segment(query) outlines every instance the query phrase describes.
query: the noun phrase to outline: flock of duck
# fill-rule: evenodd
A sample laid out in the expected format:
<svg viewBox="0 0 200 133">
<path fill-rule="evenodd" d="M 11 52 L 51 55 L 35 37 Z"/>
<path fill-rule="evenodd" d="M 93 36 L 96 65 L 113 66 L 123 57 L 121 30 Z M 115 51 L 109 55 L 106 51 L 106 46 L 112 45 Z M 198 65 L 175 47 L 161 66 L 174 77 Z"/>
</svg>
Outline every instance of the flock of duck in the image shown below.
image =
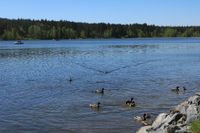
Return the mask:
<svg viewBox="0 0 200 133">
<path fill-rule="evenodd" d="M 134 107 L 136 104 L 134 100 L 133 99 L 135 98 L 131 98 L 131 99 L 126 101 L 125 104 L 130 107 Z M 90 107 L 93 108 L 99 109 L 100 108 L 100 104 L 102 103 L 98 102 L 95 104 L 89 104 Z M 100 94 L 104 94 L 104 90 L 106 89 L 102 88 L 100 89 L 98 89 L 94 92 Z"/>
<path fill-rule="evenodd" d="M 135 119 L 139 121 L 145 125 L 149 125 L 149 123 L 150 122 L 146 121 L 152 117 L 148 114 L 144 113 L 143 116 L 136 116 Z M 124 102 L 124 104 L 128 107 L 135 107 L 136 105 L 136 101 L 135 103 L 133 96 L 131 99 Z M 89 104 L 89 106 L 90 108 L 99 110 L 101 103 L 99 102 L 93 104 Z M 98 88 L 95 92 L 95 93 L 100 94 L 104 94 L 105 89 L 103 88 L 99 89 Z"/>
<path fill-rule="evenodd" d="M 134 117 L 134 119 L 140 122 L 145 125 L 150 125 L 152 124 L 151 115 L 146 113 L 145 112 L 142 116 L 138 116 Z M 184 87 L 176 86 L 175 88 L 171 89 L 171 91 L 177 93 L 177 94 L 181 92 L 181 91 L 183 92 L 187 90 L 186 87 L 182 86 Z M 136 101 L 135 103 L 133 96 L 131 99 L 124 102 L 125 105 L 129 107 L 135 107 L 136 105 Z M 99 110 L 100 108 L 101 103 L 100 102 L 96 102 L 98 103 L 90 104 L 89 105 L 90 108 Z M 103 88 L 99 89 L 98 88 L 95 92 L 95 93 L 100 94 L 104 94 L 105 89 Z"/>
<path fill-rule="evenodd" d="M 176 88 L 170 90 L 173 92 L 180 93 L 182 90 L 183 92 L 187 90 L 185 86 L 181 87 L 180 86 L 176 86 Z"/>
</svg>

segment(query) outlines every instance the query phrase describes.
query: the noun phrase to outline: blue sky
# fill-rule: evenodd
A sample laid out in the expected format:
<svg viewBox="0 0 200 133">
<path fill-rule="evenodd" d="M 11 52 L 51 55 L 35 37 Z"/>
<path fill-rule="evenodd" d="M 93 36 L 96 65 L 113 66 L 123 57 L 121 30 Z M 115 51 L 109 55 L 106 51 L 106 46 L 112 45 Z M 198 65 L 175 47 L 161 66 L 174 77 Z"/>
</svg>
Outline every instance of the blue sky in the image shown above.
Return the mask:
<svg viewBox="0 0 200 133">
<path fill-rule="evenodd" d="M 200 0 L 1 0 L 0 5 L 0 17 L 7 18 L 21 18 L 42 19 L 67 20 L 71 21 L 86 22 L 98 22 L 130 24 L 131 23 L 145 23 L 159 25 L 200 25 Z"/>
</svg>

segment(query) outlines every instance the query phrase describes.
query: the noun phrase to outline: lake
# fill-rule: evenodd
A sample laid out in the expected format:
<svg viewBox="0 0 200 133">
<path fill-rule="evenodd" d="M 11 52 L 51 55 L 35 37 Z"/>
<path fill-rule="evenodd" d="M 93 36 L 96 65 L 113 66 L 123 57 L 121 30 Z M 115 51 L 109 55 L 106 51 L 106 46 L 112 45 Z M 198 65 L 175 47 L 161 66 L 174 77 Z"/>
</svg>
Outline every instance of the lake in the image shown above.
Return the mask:
<svg viewBox="0 0 200 133">
<path fill-rule="evenodd" d="M 145 113 L 149 113 L 154 117 L 161 112 L 167 112 L 176 105 L 195 93 L 200 90 L 200 38 L 157 38 L 147 39 L 125 39 L 93 40 L 63 40 L 57 41 L 53 40 L 41 41 L 23 41 L 25 45 L 14 45 L 13 41 L 0 41 L 0 132 L 18 133 L 95 133 L 135 133 L 142 124 L 134 120 L 134 116 L 139 116 Z M 136 107 L 132 108 L 125 106 L 125 101 L 132 97 L 134 97 L 136 103 Z M 177 86 L 185 86 L 187 90 L 178 94 L 171 92 L 171 89 Z M 88 104 L 97 102 L 101 102 L 101 107 L 99 111 L 90 108 Z M 95 94 L 94 91 L 99 88 L 105 88 L 104 95 Z M 72 82 L 68 81 L 72 78 Z"/>
</svg>

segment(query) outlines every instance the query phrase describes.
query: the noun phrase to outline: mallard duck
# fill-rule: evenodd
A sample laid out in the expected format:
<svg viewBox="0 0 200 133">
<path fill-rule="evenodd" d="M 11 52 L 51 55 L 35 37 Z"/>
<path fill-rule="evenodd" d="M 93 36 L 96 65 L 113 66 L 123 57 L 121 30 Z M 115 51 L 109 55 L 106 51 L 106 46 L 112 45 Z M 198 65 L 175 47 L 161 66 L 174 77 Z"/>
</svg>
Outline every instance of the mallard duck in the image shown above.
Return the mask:
<svg viewBox="0 0 200 133">
<path fill-rule="evenodd" d="M 131 100 L 127 100 L 126 102 L 126 106 L 127 105 L 131 107 L 134 107 L 135 105 L 135 101 L 132 100 L 135 98 L 131 98 Z"/>
<path fill-rule="evenodd" d="M 98 89 L 94 92 L 96 93 L 100 93 L 103 94 L 105 89 L 103 88 L 102 89 Z"/>
<path fill-rule="evenodd" d="M 71 83 L 73 80 L 71 76 L 68 81 Z"/>
<path fill-rule="evenodd" d="M 152 123 L 152 122 L 148 120 L 152 117 L 148 114 L 144 113 L 143 116 L 137 116 L 133 118 L 138 121 L 147 126 L 147 125 L 151 125 Z"/>
<path fill-rule="evenodd" d="M 131 98 L 131 100 L 127 100 L 126 103 L 126 104 L 130 104 L 133 100 L 135 98 Z"/>
<path fill-rule="evenodd" d="M 143 119 L 146 120 L 151 118 L 150 114 L 148 114 L 144 113 L 143 115 Z"/>
<path fill-rule="evenodd" d="M 95 104 L 90 104 L 88 105 L 92 108 L 96 108 L 96 109 L 100 108 L 100 104 L 102 103 L 99 102 Z"/>
<path fill-rule="evenodd" d="M 174 92 L 179 92 L 180 91 L 180 87 L 179 86 L 178 86 L 175 88 L 170 90 Z"/>
<path fill-rule="evenodd" d="M 152 117 L 148 114 L 144 113 L 143 116 L 139 116 L 133 117 L 137 120 L 140 121 L 144 121 Z"/>
</svg>

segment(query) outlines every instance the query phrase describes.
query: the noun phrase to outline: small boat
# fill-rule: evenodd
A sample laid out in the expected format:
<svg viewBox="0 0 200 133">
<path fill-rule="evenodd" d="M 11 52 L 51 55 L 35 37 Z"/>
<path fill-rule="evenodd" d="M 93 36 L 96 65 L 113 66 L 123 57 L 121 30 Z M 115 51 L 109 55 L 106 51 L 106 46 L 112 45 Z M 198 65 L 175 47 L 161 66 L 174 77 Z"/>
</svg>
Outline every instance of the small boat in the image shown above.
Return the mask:
<svg viewBox="0 0 200 133">
<path fill-rule="evenodd" d="M 19 45 L 24 44 L 21 40 L 17 40 L 19 41 L 14 42 L 14 44 Z"/>
</svg>

